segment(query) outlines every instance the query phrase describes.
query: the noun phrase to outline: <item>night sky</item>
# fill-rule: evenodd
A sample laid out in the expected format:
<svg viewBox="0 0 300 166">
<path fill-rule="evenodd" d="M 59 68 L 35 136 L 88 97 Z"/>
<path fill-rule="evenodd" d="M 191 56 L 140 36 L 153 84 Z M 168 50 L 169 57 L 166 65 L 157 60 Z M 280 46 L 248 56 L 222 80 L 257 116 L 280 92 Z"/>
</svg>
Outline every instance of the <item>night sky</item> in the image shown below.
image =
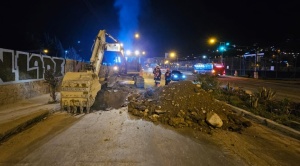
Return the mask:
<svg viewBox="0 0 300 166">
<path fill-rule="evenodd" d="M 165 52 L 175 51 L 183 56 L 194 54 L 199 54 L 209 47 L 207 42 L 210 37 L 216 37 L 219 42 L 227 42 L 238 45 L 251 45 L 258 43 L 263 46 L 278 45 L 288 40 L 300 40 L 300 13 L 295 1 L 281 1 L 280 3 L 273 1 L 260 1 L 256 0 L 230 1 L 171 0 L 74 0 L 66 2 L 60 0 L 42 1 L 35 0 L 17 1 L 6 1 L 1 3 L 0 11 L 1 17 L 0 48 L 19 50 L 29 50 L 36 49 L 28 45 L 29 38 L 34 35 L 46 33 L 59 39 L 65 49 L 72 46 L 79 48 L 86 59 L 90 58 L 91 52 L 91 48 L 94 39 L 100 29 L 104 29 L 114 37 L 124 43 L 125 50 L 128 49 L 138 48 L 145 51 L 149 57 L 164 56 Z M 137 40 L 133 37 L 135 32 L 140 33 L 140 38 Z"/>
</svg>

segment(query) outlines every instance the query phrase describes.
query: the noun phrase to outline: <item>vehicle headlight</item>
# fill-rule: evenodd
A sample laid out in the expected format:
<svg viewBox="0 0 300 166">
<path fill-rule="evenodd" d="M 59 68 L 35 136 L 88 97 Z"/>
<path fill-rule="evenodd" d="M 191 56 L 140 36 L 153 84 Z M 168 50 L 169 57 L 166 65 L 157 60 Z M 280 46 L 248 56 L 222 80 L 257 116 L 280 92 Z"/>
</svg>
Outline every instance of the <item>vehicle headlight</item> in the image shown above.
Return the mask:
<svg viewBox="0 0 300 166">
<path fill-rule="evenodd" d="M 178 76 L 176 75 L 174 75 L 174 78 L 178 78 Z"/>
<path fill-rule="evenodd" d="M 185 74 L 184 76 L 183 74 L 182 78 L 186 78 Z"/>
</svg>

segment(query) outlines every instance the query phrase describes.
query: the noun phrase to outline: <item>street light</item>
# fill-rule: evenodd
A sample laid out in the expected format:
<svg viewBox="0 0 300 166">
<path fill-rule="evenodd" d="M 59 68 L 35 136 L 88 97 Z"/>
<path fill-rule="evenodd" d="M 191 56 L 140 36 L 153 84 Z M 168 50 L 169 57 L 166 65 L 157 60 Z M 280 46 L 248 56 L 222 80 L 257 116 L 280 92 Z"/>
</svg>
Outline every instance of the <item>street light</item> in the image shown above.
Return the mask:
<svg viewBox="0 0 300 166">
<path fill-rule="evenodd" d="M 129 55 L 127 56 L 131 55 L 131 50 L 126 50 L 126 55 Z"/>
<path fill-rule="evenodd" d="M 175 52 L 171 52 L 170 55 L 171 58 L 175 58 L 176 56 L 177 61 L 176 65 L 177 67 L 177 71 L 178 69 L 178 65 L 179 67 L 178 61 L 178 57 Z"/>
<path fill-rule="evenodd" d="M 140 37 L 138 33 L 135 33 L 135 38 L 138 39 Z"/>
<path fill-rule="evenodd" d="M 49 49 L 42 49 L 44 50 L 40 50 L 40 54 L 41 56 L 43 52 L 46 56 L 49 51 L 47 50 Z"/>
<path fill-rule="evenodd" d="M 139 56 L 140 53 L 139 50 L 136 50 L 135 53 L 136 56 Z"/>
<path fill-rule="evenodd" d="M 212 45 L 213 44 L 215 44 L 216 40 L 215 38 L 210 38 L 208 41 L 208 43 Z"/>
<path fill-rule="evenodd" d="M 67 58 L 68 50 L 65 50 L 65 60 Z"/>
<path fill-rule="evenodd" d="M 170 55 L 171 58 L 173 58 L 177 55 L 173 52 L 171 52 Z"/>
</svg>

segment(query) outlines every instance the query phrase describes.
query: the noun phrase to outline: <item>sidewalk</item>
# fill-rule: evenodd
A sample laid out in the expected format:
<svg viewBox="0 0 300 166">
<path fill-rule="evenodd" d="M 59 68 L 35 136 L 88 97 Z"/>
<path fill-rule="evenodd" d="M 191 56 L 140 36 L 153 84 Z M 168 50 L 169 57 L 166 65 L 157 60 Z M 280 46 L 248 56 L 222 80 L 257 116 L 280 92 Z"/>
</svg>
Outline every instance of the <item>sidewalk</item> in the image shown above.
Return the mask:
<svg viewBox="0 0 300 166">
<path fill-rule="evenodd" d="M 11 104 L 4 105 L 0 106 L 0 142 L 13 135 L 21 131 L 32 124 L 33 124 L 41 120 L 46 117 L 49 113 L 51 113 L 60 109 L 60 103 L 50 104 L 48 102 L 51 98 L 49 94 L 44 94 L 39 96 L 24 100 Z M 57 98 L 60 99 L 60 94 L 58 94 Z"/>
<path fill-rule="evenodd" d="M 50 114 L 61 109 L 60 106 L 60 94 L 58 91 L 57 95 L 57 99 L 59 102 L 52 104 L 47 103 L 52 100 L 49 94 L 45 94 L 41 95 L 31 98 L 27 99 L 11 104 L 1 105 L 0 108 L 0 143 L 11 136 L 18 133 L 25 129 L 29 126 L 34 124 L 40 121 L 46 117 Z M 108 85 L 106 86 L 113 86 L 117 80 L 116 76 L 103 83 Z"/>
</svg>

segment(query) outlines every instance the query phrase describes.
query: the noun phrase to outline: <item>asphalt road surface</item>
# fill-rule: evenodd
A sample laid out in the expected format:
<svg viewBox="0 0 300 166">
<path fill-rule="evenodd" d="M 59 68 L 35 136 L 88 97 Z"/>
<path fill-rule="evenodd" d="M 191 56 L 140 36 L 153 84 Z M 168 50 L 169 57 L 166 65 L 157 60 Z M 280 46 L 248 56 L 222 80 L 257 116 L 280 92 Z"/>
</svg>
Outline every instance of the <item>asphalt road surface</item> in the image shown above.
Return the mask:
<svg viewBox="0 0 300 166">
<path fill-rule="evenodd" d="M 276 91 L 275 99 L 281 100 L 286 99 L 288 99 L 296 102 L 300 102 L 300 81 L 277 80 L 265 80 L 249 78 L 238 77 L 226 76 L 222 76 L 218 77 L 220 82 L 225 86 L 228 82 L 229 83 L 234 87 L 239 87 L 245 90 L 249 90 L 253 92 L 258 92 L 258 89 L 264 87 L 273 91 Z"/>
<path fill-rule="evenodd" d="M 127 113 L 126 108 L 122 108 L 109 111 L 96 112 L 75 117 L 68 123 L 64 120 L 71 118 L 66 113 L 58 113 L 44 122 L 39 124 L 8 141 L 4 146 L 15 146 L 20 141 L 29 141 L 31 137 L 35 137 L 40 138 L 27 145 L 23 145 L 16 153 L 11 150 L 7 150 L 8 153 L 14 153 L 4 163 L 2 160 L 2 165 L 12 165 L 49 166 L 58 165 L 62 166 L 85 165 L 167 165 L 223 165 L 246 165 L 241 160 L 227 153 L 215 144 L 211 143 L 203 137 L 202 141 L 192 139 L 182 135 L 172 130 L 166 126 L 165 127 L 131 117 Z M 42 136 L 41 131 L 48 130 L 50 124 L 53 130 Z"/>
</svg>

